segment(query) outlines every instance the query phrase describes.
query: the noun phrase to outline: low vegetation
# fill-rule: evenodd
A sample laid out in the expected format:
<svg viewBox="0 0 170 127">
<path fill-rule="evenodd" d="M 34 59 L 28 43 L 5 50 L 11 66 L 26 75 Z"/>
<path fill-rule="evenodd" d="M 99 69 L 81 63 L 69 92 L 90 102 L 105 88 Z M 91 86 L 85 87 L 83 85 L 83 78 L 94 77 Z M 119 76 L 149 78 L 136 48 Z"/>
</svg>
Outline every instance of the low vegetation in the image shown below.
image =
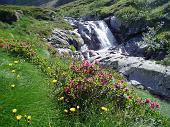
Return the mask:
<svg viewBox="0 0 170 127">
<path fill-rule="evenodd" d="M 125 79 L 112 70 L 106 69 L 88 61 L 81 62 L 73 59 L 66 55 L 60 56 L 54 48 L 46 43 L 46 42 L 43 38 L 48 35 L 49 35 L 52 28 L 56 27 L 64 29 L 71 29 L 71 27 L 60 18 L 56 17 L 54 21 L 50 19 L 37 19 L 36 13 L 41 12 L 41 8 L 26 7 L 26 8 L 2 6 L 2 8 L 12 9 L 14 11 L 18 10 L 30 12 L 31 13 L 23 13 L 17 21 L 10 24 L 4 22 L 0 22 L 0 86 L 1 84 L 0 92 L 2 93 L 0 96 L 0 126 L 5 127 L 30 126 L 34 127 L 61 126 L 69 127 L 78 126 L 78 127 L 85 126 L 91 127 L 98 126 L 105 126 L 110 127 L 114 125 L 120 127 L 125 126 L 152 126 L 169 127 L 169 117 L 162 113 L 161 105 L 157 102 L 147 97 L 139 97 L 134 90 L 129 87 Z M 32 11 L 38 9 L 38 11 Z M 73 47 L 72 50 L 76 50 Z"/>
</svg>

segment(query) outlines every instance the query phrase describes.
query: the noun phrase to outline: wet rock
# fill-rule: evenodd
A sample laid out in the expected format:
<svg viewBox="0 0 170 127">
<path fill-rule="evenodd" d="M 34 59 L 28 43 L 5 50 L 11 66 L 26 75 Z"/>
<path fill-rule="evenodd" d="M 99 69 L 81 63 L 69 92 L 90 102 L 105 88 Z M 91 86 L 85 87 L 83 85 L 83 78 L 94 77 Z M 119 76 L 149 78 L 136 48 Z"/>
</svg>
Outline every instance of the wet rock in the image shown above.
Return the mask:
<svg viewBox="0 0 170 127">
<path fill-rule="evenodd" d="M 120 31 L 120 29 L 121 25 L 122 25 L 120 20 L 116 17 L 115 16 L 111 16 L 104 19 L 105 23 L 106 22 L 110 29 L 112 29 L 112 31 L 117 32 L 115 31 Z"/>
</svg>

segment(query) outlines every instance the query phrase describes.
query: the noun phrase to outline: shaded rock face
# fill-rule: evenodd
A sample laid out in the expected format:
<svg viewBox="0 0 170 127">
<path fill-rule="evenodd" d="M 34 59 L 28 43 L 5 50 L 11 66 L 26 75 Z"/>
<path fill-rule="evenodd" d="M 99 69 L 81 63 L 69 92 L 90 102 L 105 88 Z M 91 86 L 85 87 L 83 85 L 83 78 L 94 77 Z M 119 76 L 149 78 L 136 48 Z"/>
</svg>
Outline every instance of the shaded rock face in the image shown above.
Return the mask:
<svg viewBox="0 0 170 127">
<path fill-rule="evenodd" d="M 120 29 L 122 25 L 121 21 L 116 17 L 115 16 L 111 16 L 109 17 L 104 19 L 105 23 L 106 22 L 110 29 L 113 29 L 113 31 L 120 31 Z"/>
<path fill-rule="evenodd" d="M 8 23 L 16 22 L 18 19 L 19 21 L 19 19 L 23 12 L 18 10 L 19 11 L 16 11 L 12 12 L 14 11 L 9 11 L 1 10 L 0 13 L 0 21 Z"/>
<path fill-rule="evenodd" d="M 141 36 L 136 36 L 138 37 L 135 37 L 126 42 L 125 46 L 124 46 L 127 53 L 131 56 L 137 56 L 144 57 L 147 50 L 147 45 L 142 42 L 143 40 Z"/>
</svg>

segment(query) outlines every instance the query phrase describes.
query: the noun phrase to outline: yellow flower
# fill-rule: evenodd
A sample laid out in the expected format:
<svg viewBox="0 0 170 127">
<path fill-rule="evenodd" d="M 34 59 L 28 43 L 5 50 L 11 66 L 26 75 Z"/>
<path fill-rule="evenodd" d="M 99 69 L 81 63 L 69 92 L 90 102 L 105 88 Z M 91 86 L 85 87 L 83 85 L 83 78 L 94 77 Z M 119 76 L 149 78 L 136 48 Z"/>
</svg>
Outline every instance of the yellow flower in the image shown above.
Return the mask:
<svg viewBox="0 0 170 127">
<path fill-rule="evenodd" d="M 18 64 L 20 62 L 18 61 L 14 61 L 15 64 Z"/>
<path fill-rule="evenodd" d="M 47 69 L 51 69 L 49 66 Z"/>
<path fill-rule="evenodd" d="M 107 111 L 109 110 L 105 107 L 101 107 L 101 108 L 103 111 Z"/>
<path fill-rule="evenodd" d="M 52 83 L 57 83 L 57 80 L 53 79 L 55 80 L 52 80 Z"/>
<path fill-rule="evenodd" d="M 13 84 L 12 83 L 11 88 L 15 88 L 15 85 Z"/>
<path fill-rule="evenodd" d="M 66 109 L 63 111 L 66 113 L 68 113 L 68 110 Z"/>
<path fill-rule="evenodd" d="M 16 118 L 18 121 L 21 120 L 22 116 L 21 115 L 17 115 Z"/>
<path fill-rule="evenodd" d="M 57 100 L 61 101 L 64 100 L 64 97 L 61 97 Z"/>
<path fill-rule="evenodd" d="M 10 72 L 14 73 L 17 71 L 13 70 Z"/>
<path fill-rule="evenodd" d="M 75 112 L 77 110 L 74 108 L 70 108 L 71 113 L 72 112 Z"/>
<path fill-rule="evenodd" d="M 30 116 L 27 117 L 28 121 L 31 121 L 32 117 Z"/>
<path fill-rule="evenodd" d="M 77 109 L 81 108 L 79 107 L 81 106 L 77 106 Z"/>
<path fill-rule="evenodd" d="M 9 66 L 12 66 L 14 64 L 10 63 Z"/>
<path fill-rule="evenodd" d="M 17 109 L 12 109 L 12 113 L 14 113 L 14 115 L 17 111 Z"/>
</svg>

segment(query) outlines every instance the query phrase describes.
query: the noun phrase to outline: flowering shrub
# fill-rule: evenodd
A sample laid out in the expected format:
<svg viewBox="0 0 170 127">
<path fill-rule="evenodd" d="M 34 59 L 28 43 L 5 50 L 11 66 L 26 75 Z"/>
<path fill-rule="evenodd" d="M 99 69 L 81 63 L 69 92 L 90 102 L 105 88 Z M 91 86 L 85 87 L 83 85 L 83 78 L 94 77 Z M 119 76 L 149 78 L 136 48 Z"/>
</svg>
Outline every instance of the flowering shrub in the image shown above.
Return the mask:
<svg viewBox="0 0 170 127">
<path fill-rule="evenodd" d="M 157 113 L 156 109 L 160 108 L 160 106 L 158 102 L 153 102 L 149 99 L 148 98 L 144 100 L 143 100 L 136 95 L 133 91 L 129 89 L 126 82 L 122 80 L 115 80 L 113 76 L 112 71 L 105 69 L 101 68 L 97 65 L 94 63 L 90 63 L 90 62 L 86 60 L 81 63 L 80 65 L 72 64 L 71 67 L 72 73 L 70 77 L 68 82 L 61 87 L 57 95 L 58 101 L 62 108 L 60 109 L 66 114 L 72 114 L 80 115 L 81 120 L 82 119 L 86 119 L 90 112 L 91 113 L 111 112 L 114 113 L 119 111 L 127 112 L 135 118 L 138 116 L 140 116 L 140 118 L 144 118 L 144 116 L 150 116 L 152 113 L 153 117 Z M 157 117 L 159 116 L 158 114 Z M 135 117 L 134 116 L 135 113 Z"/>
</svg>

